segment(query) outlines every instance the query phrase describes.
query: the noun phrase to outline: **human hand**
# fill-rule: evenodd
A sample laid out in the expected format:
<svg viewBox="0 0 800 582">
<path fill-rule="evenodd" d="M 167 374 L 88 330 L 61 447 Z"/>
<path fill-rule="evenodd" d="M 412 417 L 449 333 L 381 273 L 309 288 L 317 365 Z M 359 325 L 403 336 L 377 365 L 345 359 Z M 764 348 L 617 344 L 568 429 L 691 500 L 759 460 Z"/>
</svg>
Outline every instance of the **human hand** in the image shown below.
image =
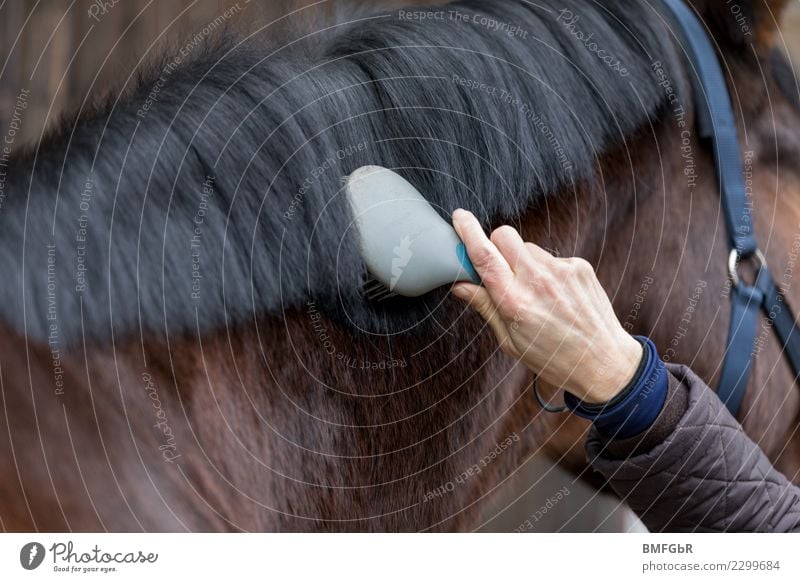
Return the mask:
<svg viewBox="0 0 800 582">
<path fill-rule="evenodd" d="M 641 344 L 623 329 L 591 265 L 582 258 L 559 259 L 534 244 L 524 242 L 518 232 L 510 226 L 499 227 L 488 239 L 476 218 L 469 211 L 458 210 L 453 213 L 453 223 L 483 284 L 457 283 L 451 292 L 477 310 L 494 332 L 504 352 L 526 364 L 545 382 L 564 389 L 585 402 L 596 404 L 608 402 L 625 387 L 635 374 L 643 353 Z"/>
</svg>

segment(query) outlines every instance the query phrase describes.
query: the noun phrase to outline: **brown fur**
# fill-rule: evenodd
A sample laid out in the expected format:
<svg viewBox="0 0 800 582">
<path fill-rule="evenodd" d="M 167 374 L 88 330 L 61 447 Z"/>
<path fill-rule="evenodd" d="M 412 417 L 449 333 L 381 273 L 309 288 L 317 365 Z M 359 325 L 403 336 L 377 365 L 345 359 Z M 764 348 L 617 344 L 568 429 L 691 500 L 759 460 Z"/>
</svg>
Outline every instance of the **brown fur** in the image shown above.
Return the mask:
<svg viewBox="0 0 800 582">
<path fill-rule="evenodd" d="M 0 427 L 0 525 L 6 531 L 271 530 L 333 530 L 402 531 L 471 529 L 504 481 L 539 447 L 577 473 L 587 473 L 581 441 L 588 425 L 571 416 L 542 414 L 530 396 L 531 373 L 502 355 L 480 320 L 452 301 L 453 319 L 438 338 L 393 337 L 390 344 L 355 340 L 332 321 L 316 319 L 313 308 L 262 321 L 258 330 L 232 329 L 198 340 L 178 339 L 168 345 L 128 343 L 74 354 L 62 364 L 66 371 L 64 395 L 55 395 L 53 366 L 48 346 L 30 345 L 7 328 L 0 336 L 0 370 L 4 413 Z M 521 226 L 524 236 L 564 255 L 580 255 L 592 261 L 621 318 L 633 332 L 652 336 L 671 361 L 687 363 L 714 386 L 728 330 L 725 235 L 709 150 L 693 142 L 699 183 L 691 197 L 681 183 L 680 131 L 669 117 L 629 138 L 624 147 L 600 160 L 595 181 L 531 210 Z M 780 279 L 800 224 L 800 176 L 793 162 L 800 152 L 800 112 L 776 86 L 767 63 L 769 34 L 759 32 L 763 80 L 757 63 L 746 54 L 731 60 L 748 142 L 742 149 L 754 151 L 755 217 L 759 236 L 773 271 Z M 800 436 L 797 431 L 800 393 L 769 329 L 765 349 L 757 358 L 742 417 L 746 430 L 792 479 L 800 483 Z M 686 333 L 674 341 L 697 281 L 705 283 Z M 405 361 L 391 373 L 361 369 L 362 362 Z M 175 460 L 164 458 L 164 418 L 172 431 Z M 646 277 L 654 279 L 635 318 L 630 313 Z M 482 460 L 512 434 L 520 437 L 484 464 Z M 800 307 L 800 285 L 788 288 L 789 302 Z M 148 393 L 145 371 L 154 386 Z"/>
</svg>

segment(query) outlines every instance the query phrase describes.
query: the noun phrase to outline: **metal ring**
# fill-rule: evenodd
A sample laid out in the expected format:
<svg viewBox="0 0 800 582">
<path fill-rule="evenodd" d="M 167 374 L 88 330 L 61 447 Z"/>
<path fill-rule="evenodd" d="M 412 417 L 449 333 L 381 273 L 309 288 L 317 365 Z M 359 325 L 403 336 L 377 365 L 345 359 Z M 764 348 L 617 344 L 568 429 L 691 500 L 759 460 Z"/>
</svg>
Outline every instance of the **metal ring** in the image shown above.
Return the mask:
<svg viewBox="0 0 800 582">
<path fill-rule="evenodd" d="M 561 413 L 567 411 L 568 409 L 567 405 L 555 406 L 551 405 L 543 400 L 538 390 L 538 376 L 535 376 L 532 385 L 532 390 L 535 397 L 538 403 L 546 412 L 553 413 Z"/>
<path fill-rule="evenodd" d="M 738 267 L 742 257 L 736 248 L 731 250 L 728 261 L 728 275 L 731 282 L 734 287 L 737 287 L 741 284 L 741 280 L 738 274 Z M 759 271 L 767 266 L 766 258 L 760 249 L 757 248 L 754 252 L 744 258 L 749 259 L 754 256 L 759 262 L 758 269 Z"/>
</svg>

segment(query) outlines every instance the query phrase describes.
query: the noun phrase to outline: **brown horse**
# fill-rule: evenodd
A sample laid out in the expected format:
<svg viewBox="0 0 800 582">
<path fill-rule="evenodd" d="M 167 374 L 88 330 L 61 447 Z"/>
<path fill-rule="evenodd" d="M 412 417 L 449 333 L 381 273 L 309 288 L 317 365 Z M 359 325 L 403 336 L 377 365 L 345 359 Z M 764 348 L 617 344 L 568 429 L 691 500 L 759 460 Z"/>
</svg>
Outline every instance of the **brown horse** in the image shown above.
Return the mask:
<svg viewBox="0 0 800 582">
<path fill-rule="evenodd" d="M 543 449 L 554 459 L 590 480 L 581 444 L 588 425 L 576 417 L 543 413 L 530 395 L 531 373 L 502 355 L 482 321 L 442 294 L 431 304 L 404 303 L 361 313 L 358 322 L 313 294 L 302 303 L 281 295 L 269 306 L 218 317 L 197 308 L 176 332 L 166 321 L 182 308 L 165 297 L 154 315 L 123 316 L 120 329 L 97 314 L 128 298 L 116 280 L 128 282 L 145 255 L 108 253 L 103 282 L 107 303 L 67 302 L 65 291 L 56 290 L 62 337 L 48 334 L 48 282 L 25 286 L 4 313 L 0 352 L 3 410 L 0 432 L 0 518 L 4 531 L 345 530 L 392 531 L 470 530 L 487 520 L 486 509 L 532 452 Z M 558 60 L 534 37 L 558 43 L 580 66 L 594 67 L 598 82 L 630 84 L 643 101 L 637 121 L 624 122 L 623 102 L 577 112 L 590 133 L 591 115 L 606 115 L 620 122 L 616 137 L 590 135 L 589 173 L 562 165 L 563 176 L 545 196 L 522 198 L 518 212 L 504 210 L 466 177 L 460 186 L 472 195 L 441 206 L 483 206 L 487 223 L 495 227 L 512 216 L 526 238 L 563 254 L 590 259 L 628 331 L 653 337 L 665 359 L 688 364 L 714 387 L 723 353 L 728 321 L 727 250 L 711 154 L 694 136 L 691 98 L 679 90 L 688 73 L 669 64 L 669 57 L 633 52 L 641 36 L 624 45 L 614 14 L 591 3 L 568 2 L 578 21 L 530 9 L 519 23 L 503 10 L 523 2 L 499 2 L 482 13 L 479 3 L 460 3 L 461 15 L 481 16 L 468 27 L 445 15 L 408 14 L 367 25 L 359 38 L 367 45 L 385 29 L 455 31 L 470 45 L 512 61 L 505 42 L 525 42 L 528 58 L 565 68 L 539 72 L 569 81 L 570 59 Z M 800 155 L 800 107 L 796 82 L 780 48 L 776 22 L 784 2 L 744 1 L 742 19 L 723 1 L 697 3 L 723 58 L 739 120 L 757 230 L 769 263 L 793 305 L 800 305 L 800 289 L 791 283 L 800 239 L 800 176 L 791 161 Z M 764 322 L 741 419 L 747 431 L 790 478 L 800 482 L 799 394 L 771 331 Z M 10 169 L 25 177 L 9 184 L 32 197 L 43 186 L 61 187 L 35 163 L 74 161 L 60 149 L 66 135 L 90 135 L 112 117 L 106 108 L 86 114 L 40 146 L 38 162 L 29 154 Z M 32 240 L 44 248 L 50 238 L 37 224 L 12 233 L 28 241 L 3 259 L 4 271 L 47 270 L 50 251 L 38 249 L 43 262 L 22 261 Z M 360 331 L 364 320 L 396 317 L 399 309 L 427 324 L 383 333 Z M 624 52 L 611 67 L 575 36 L 591 23 L 597 40 Z M 638 5 L 631 19 L 644 19 L 678 53 L 679 44 L 658 12 Z M 300 210 L 309 198 L 295 197 L 303 181 L 298 179 L 274 212 L 311 222 Z M 126 95 L 114 108 L 133 119 L 154 85 L 150 78 L 142 94 Z M 389 147 L 402 151 L 403 161 L 424 164 L 426 149 L 394 136 Z M 167 192 L 180 186 L 180 170 L 168 180 L 152 172 L 146 189 Z M 307 267 L 290 249 L 291 266 L 274 266 L 271 276 L 279 280 Z M 516 158 L 508 147 L 477 168 L 483 174 Z M 342 148 L 339 170 L 376 159 Z M 358 117 L 364 108 L 330 113 L 304 139 L 339 121 L 338 114 Z M 131 136 L 127 154 L 151 162 L 144 145 Z M 491 63 L 479 61 L 471 80 L 492 79 Z M 97 191 L 121 187 L 97 170 Z M 412 91 L 411 102 L 430 107 L 432 96 Z M 293 245 L 290 230 L 263 243 Z M 29 216 L 7 202 L 3 218 Z M 412 58 L 414 41 L 388 59 Z M 342 40 L 327 54 L 333 60 L 347 53 Z M 380 103 L 389 110 L 393 95 L 388 81 Z M 170 259 L 169 248 L 160 243 L 155 263 Z M 225 177 L 211 167 L 196 183 L 214 174 L 222 190 Z M 432 60 L 446 58 L 428 45 L 421 52 Z M 559 128 L 545 132 L 544 143 L 555 144 Z M 573 142 L 560 144 L 569 154 L 580 147 L 575 133 Z M 71 145 L 79 150 L 98 145 L 85 139 Z M 32 323 L 31 302 L 45 324 Z M 437 159 L 434 171 L 456 172 Z M 159 270 L 162 291 L 169 292 L 165 273 Z M 480 151 L 479 140 L 458 147 Z M 524 78 L 528 72 L 516 65 L 512 73 Z"/>
</svg>

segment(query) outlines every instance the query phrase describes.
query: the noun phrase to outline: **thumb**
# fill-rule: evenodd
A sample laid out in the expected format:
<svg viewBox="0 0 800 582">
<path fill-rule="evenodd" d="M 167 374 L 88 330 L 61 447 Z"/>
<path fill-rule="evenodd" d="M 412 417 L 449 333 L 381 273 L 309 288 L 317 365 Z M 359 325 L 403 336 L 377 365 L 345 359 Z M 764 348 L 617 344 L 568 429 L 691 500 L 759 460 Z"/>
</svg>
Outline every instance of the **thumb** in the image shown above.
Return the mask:
<svg viewBox="0 0 800 582">
<path fill-rule="evenodd" d="M 457 297 L 468 304 L 474 309 L 488 322 L 496 316 L 496 307 L 486 289 L 481 286 L 469 283 L 456 283 L 452 289 L 452 293 Z"/>
<path fill-rule="evenodd" d="M 486 321 L 494 333 L 502 349 L 509 355 L 517 359 L 520 357 L 511 340 L 507 327 L 499 316 L 497 308 L 488 292 L 484 287 L 468 283 L 458 283 L 451 288 L 453 295 L 465 302 L 476 311 L 480 314 L 482 318 Z"/>
</svg>

